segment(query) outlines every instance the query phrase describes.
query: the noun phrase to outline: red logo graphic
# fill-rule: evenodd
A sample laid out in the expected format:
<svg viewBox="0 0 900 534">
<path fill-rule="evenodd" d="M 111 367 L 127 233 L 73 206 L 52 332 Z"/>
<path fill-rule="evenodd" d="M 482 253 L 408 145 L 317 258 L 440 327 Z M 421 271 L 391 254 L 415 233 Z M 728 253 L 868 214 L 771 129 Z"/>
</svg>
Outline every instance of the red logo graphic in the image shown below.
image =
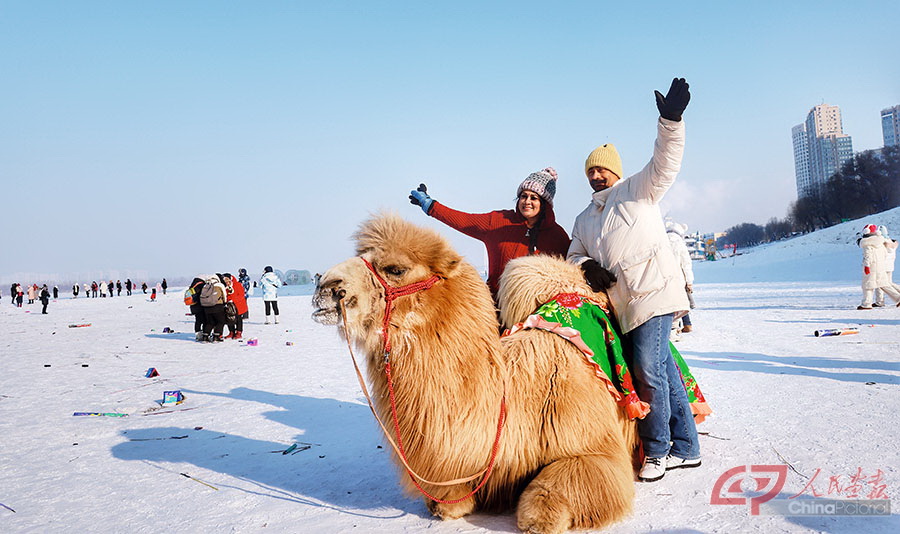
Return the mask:
<svg viewBox="0 0 900 534">
<path fill-rule="evenodd" d="M 855 499 L 865 498 L 870 500 L 879 499 L 891 499 L 886 492 L 887 484 L 884 484 L 884 472 L 879 468 L 872 476 L 865 476 L 862 468 L 858 467 L 856 473 L 849 475 L 839 475 L 828 477 L 827 495 L 837 495 Z M 820 467 L 814 473 L 802 490 L 788 499 L 794 499 L 809 491 L 811 496 L 817 498 L 826 494 L 818 492 L 814 483 L 821 471 Z"/>
<path fill-rule="evenodd" d="M 751 515 L 759 515 L 759 505 L 773 499 L 782 489 L 786 480 L 788 467 L 784 465 L 753 465 L 749 466 L 739 466 L 729 469 L 720 476 L 713 487 L 710 504 L 715 505 L 744 505 L 749 500 L 751 507 Z M 756 482 L 756 488 L 751 492 L 763 492 L 762 494 L 748 499 L 741 487 L 741 482 L 748 477 Z M 762 476 L 753 476 L 758 474 Z"/>
</svg>

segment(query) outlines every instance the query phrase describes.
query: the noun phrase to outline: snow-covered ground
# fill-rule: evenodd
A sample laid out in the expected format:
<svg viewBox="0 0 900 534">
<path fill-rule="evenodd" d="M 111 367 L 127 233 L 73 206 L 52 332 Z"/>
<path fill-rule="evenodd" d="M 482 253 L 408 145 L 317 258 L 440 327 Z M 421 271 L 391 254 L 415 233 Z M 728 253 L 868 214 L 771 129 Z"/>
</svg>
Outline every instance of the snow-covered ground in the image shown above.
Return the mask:
<svg viewBox="0 0 900 534">
<path fill-rule="evenodd" d="M 192 324 L 178 289 L 152 303 L 143 295 L 102 299 L 60 298 L 41 316 L 39 304 L 14 309 L 6 296 L 0 310 L 0 437 L 0 532 L 280 532 L 440 533 L 517 532 L 514 515 L 475 515 L 446 523 L 431 518 L 421 500 L 402 496 L 385 444 L 359 389 L 346 348 L 334 329 L 314 324 L 308 286 L 280 299 L 282 323 L 263 326 L 263 304 L 254 296 L 244 337 L 258 339 L 258 347 L 239 342 L 200 344 L 193 341 Z M 897 416 L 900 411 L 900 309 L 893 307 L 858 312 L 860 252 L 853 237 L 863 223 L 855 222 L 755 250 L 734 258 L 697 265 L 695 331 L 678 342 L 716 413 L 700 426 L 703 464 L 699 469 L 672 471 L 657 483 L 637 483 L 636 514 L 608 532 L 758 532 L 894 533 L 900 531 L 896 507 L 900 488 Z M 796 495 L 847 498 L 852 475 L 859 474 L 862 499 L 880 484 L 896 508 L 890 517 L 751 516 L 749 504 L 709 504 L 717 479 L 731 467 L 791 464 L 778 500 Z M 815 329 L 858 326 L 858 336 L 814 337 Z M 187 397 L 181 405 L 159 408 L 164 391 L 179 389 Z M 873 219 L 900 232 L 900 209 Z M 74 417 L 73 412 L 118 412 L 129 417 Z M 741 486 L 745 496 L 757 495 L 747 478 Z M 149 366 L 159 369 L 158 378 L 143 377 Z M 295 442 L 299 447 L 291 454 L 280 453 Z"/>
<path fill-rule="evenodd" d="M 886 226 L 894 240 L 900 238 L 900 207 L 867 217 L 844 223 L 795 238 L 738 251 L 740 255 L 713 262 L 694 262 L 698 282 L 754 282 L 787 281 L 808 282 L 812 281 L 845 282 L 857 284 L 861 281 L 861 250 L 856 243 L 864 224 L 874 224 Z M 900 280 L 900 272 L 895 280 Z"/>
</svg>

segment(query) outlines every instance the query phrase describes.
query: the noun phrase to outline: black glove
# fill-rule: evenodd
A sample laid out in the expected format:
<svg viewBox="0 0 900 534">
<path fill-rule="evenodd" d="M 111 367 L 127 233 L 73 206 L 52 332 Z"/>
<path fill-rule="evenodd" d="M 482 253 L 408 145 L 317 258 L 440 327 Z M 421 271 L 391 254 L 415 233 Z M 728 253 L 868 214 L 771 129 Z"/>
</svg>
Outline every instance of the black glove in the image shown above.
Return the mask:
<svg viewBox="0 0 900 534">
<path fill-rule="evenodd" d="M 659 91 L 654 91 L 657 105 L 661 117 L 673 121 L 681 121 L 682 115 L 690 100 L 689 84 L 683 78 L 674 78 L 665 98 Z"/>
<path fill-rule="evenodd" d="M 428 214 L 433 203 L 433 199 L 427 194 L 427 186 L 423 183 L 415 190 L 411 191 L 409 197 L 411 204 L 420 206 L 425 213 Z"/>
<path fill-rule="evenodd" d="M 611 287 L 616 283 L 617 279 L 615 275 L 603 267 L 596 260 L 590 259 L 581 264 L 581 268 L 585 279 L 593 291 L 598 292 L 603 291 Z"/>
</svg>

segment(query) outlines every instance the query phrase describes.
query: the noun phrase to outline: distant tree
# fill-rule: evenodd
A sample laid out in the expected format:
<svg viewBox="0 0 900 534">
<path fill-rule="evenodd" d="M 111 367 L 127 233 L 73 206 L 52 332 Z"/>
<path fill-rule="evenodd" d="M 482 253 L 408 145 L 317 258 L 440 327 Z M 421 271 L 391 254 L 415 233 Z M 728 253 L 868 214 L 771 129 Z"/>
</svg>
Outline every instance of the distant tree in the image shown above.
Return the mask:
<svg viewBox="0 0 900 534">
<path fill-rule="evenodd" d="M 765 242 L 765 229 L 759 225 L 751 223 L 743 223 L 730 228 L 726 231 L 728 243 L 737 245 L 739 248 L 742 247 L 754 246 Z"/>
<path fill-rule="evenodd" d="M 885 168 L 886 184 L 886 189 L 888 193 L 888 198 L 889 210 L 893 207 L 900 206 L 900 145 L 882 148 L 882 156 Z"/>
<path fill-rule="evenodd" d="M 822 203 L 817 195 L 809 195 L 800 198 L 791 205 L 789 216 L 793 224 L 795 231 L 806 233 L 811 232 L 819 228 L 823 227 L 820 214 L 822 210 Z"/>
<path fill-rule="evenodd" d="M 725 245 L 731 244 L 731 242 L 726 233 L 726 235 L 720 237 L 715 240 L 714 245 L 717 251 L 721 251 L 725 249 Z"/>
<path fill-rule="evenodd" d="M 882 149 L 880 154 L 873 151 L 866 151 L 856 155 L 842 169 L 842 175 L 855 178 L 861 190 L 862 199 L 859 217 L 891 209 L 900 205 L 900 147 L 893 146 Z"/>
<path fill-rule="evenodd" d="M 858 176 L 854 175 L 851 170 L 852 165 L 849 161 L 845 168 L 831 177 L 825 185 L 821 202 L 828 215 L 822 219 L 825 226 L 830 226 L 845 220 L 860 217 L 870 213 L 871 196 L 866 190 Z"/>
<path fill-rule="evenodd" d="M 774 217 L 767 222 L 764 228 L 766 241 L 776 241 L 790 236 L 792 231 L 792 223 L 789 219 L 780 220 Z"/>
</svg>

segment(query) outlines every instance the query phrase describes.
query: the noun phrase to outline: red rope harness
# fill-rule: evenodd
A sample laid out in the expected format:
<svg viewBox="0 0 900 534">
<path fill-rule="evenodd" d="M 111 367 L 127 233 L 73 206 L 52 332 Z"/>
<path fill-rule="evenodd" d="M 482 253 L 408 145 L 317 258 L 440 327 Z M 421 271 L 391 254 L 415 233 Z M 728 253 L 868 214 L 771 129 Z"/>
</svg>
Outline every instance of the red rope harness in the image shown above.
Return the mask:
<svg viewBox="0 0 900 534">
<path fill-rule="evenodd" d="M 417 480 L 417 476 L 410 469 L 402 441 L 396 407 L 394 390 L 392 378 L 390 356 L 391 345 L 389 335 L 389 329 L 394 299 L 429 289 L 440 279 L 437 275 L 433 275 L 428 279 L 397 288 L 389 285 L 378 273 L 368 260 L 360 257 L 384 289 L 386 302 L 382 333 L 383 341 L 385 372 L 388 383 L 391 409 L 398 451 L 416 488 L 424 495 L 435 502 L 446 504 L 453 504 L 461 502 L 470 498 L 485 485 L 492 472 L 499 449 L 501 435 L 506 417 L 506 405 L 505 390 L 502 398 L 497 430 L 488 465 L 484 472 L 484 476 L 477 486 L 465 496 L 454 500 L 443 500 L 433 496 L 423 489 Z"/>
<path fill-rule="evenodd" d="M 386 305 L 383 321 L 383 329 L 382 334 L 384 351 L 386 360 L 391 348 L 389 333 L 390 320 L 393 307 L 393 301 L 399 297 L 416 293 L 425 290 L 430 289 L 439 279 L 438 275 L 433 275 L 428 279 L 397 288 L 389 285 L 366 259 L 360 258 L 384 288 Z"/>
</svg>

